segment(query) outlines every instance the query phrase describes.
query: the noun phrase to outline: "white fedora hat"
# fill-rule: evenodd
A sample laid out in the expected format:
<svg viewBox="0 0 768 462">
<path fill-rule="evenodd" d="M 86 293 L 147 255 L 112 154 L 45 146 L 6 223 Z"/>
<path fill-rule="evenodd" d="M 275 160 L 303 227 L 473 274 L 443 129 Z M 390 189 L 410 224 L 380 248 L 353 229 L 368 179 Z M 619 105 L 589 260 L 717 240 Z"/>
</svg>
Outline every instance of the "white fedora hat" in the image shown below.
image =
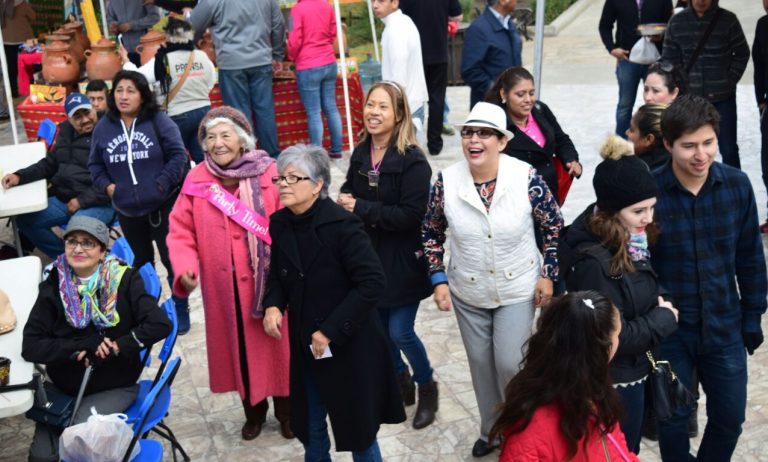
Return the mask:
<svg viewBox="0 0 768 462">
<path fill-rule="evenodd" d="M 467 126 L 492 128 L 500 132 L 510 140 L 514 137 L 513 133 L 506 129 L 506 115 L 503 109 L 495 104 L 484 102 L 477 102 L 473 108 L 464 123 L 454 125 L 457 129 L 461 130 L 461 128 Z"/>
</svg>

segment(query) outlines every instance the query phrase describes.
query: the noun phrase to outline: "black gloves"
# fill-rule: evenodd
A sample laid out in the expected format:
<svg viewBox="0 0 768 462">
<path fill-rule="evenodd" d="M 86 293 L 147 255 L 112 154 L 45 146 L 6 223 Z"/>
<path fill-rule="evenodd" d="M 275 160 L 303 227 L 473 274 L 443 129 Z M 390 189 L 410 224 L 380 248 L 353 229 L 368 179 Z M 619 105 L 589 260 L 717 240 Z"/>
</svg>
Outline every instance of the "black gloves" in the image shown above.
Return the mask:
<svg viewBox="0 0 768 462">
<path fill-rule="evenodd" d="M 753 355 L 754 351 L 762 344 L 764 340 L 764 336 L 761 330 L 754 332 L 742 332 L 743 341 L 749 355 Z"/>
</svg>

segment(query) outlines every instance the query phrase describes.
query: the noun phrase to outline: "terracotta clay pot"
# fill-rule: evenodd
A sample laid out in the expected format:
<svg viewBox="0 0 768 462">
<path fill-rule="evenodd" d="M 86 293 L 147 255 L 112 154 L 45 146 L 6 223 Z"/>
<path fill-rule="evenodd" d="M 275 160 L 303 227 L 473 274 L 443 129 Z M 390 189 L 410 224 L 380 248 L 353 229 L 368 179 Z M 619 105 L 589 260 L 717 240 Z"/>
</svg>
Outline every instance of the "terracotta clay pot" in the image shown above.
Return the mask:
<svg viewBox="0 0 768 462">
<path fill-rule="evenodd" d="M 75 40 L 79 43 L 83 50 L 87 50 L 91 48 L 91 44 L 84 30 L 83 25 L 79 20 L 74 22 L 67 22 L 61 27 L 68 30 L 73 30 L 75 33 Z"/>
<path fill-rule="evenodd" d="M 42 58 L 42 75 L 46 83 L 71 85 L 77 82 L 80 76 L 80 66 L 73 56 L 70 50 L 70 46 L 59 41 L 54 41 L 49 45 L 45 46 Z"/>
<path fill-rule="evenodd" d="M 137 46 L 135 51 L 140 54 L 140 60 L 142 66 L 153 58 L 160 47 L 166 43 L 166 35 L 161 32 L 151 30 L 140 39 L 140 44 Z"/>
<path fill-rule="evenodd" d="M 54 32 L 55 35 L 64 35 L 69 37 L 70 41 L 69 43 L 72 55 L 80 63 L 85 61 L 84 49 L 81 44 L 76 38 L 76 32 L 70 29 L 66 29 L 62 27 Z"/>
<path fill-rule="evenodd" d="M 90 50 L 86 50 L 85 53 L 87 60 L 85 65 L 87 74 L 90 80 L 111 80 L 117 72 L 121 70 L 122 66 L 121 59 L 117 51 L 115 43 L 104 37 L 102 37 L 99 41 L 92 44 Z"/>
<path fill-rule="evenodd" d="M 200 50 L 205 52 L 214 65 L 216 65 L 216 55 L 211 33 L 210 30 L 206 30 L 201 39 L 197 42 L 197 46 Z"/>
</svg>

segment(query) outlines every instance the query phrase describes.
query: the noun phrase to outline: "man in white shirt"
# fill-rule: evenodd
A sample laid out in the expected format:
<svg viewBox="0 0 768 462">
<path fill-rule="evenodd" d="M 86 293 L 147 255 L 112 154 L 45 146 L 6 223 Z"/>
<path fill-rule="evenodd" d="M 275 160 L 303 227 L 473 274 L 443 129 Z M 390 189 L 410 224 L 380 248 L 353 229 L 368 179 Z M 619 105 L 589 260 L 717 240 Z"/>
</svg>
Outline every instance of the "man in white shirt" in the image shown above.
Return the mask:
<svg viewBox="0 0 768 462">
<path fill-rule="evenodd" d="M 399 83 L 404 87 L 417 130 L 422 130 L 424 116 L 423 105 L 429 99 L 423 67 L 420 36 L 418 30 L 412 20 L 399 9 L 399 0 L 373 0 L 372 5 L 374 13 L 385 25 L 381 40 L 383 52 L 382 61 L 382 79 Z"/>
</svg>

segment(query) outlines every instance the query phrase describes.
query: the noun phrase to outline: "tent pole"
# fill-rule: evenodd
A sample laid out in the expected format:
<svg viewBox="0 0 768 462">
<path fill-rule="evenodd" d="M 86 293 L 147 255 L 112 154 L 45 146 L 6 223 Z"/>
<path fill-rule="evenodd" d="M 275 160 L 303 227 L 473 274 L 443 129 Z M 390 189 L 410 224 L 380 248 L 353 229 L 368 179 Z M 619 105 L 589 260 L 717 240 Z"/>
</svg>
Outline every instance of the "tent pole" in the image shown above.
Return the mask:
<svg viewBox="0 0 768 462">
<path fill-rule="evenodd" d="M 368 8 L 370 24 L 372 33 L 373 44 L 375 57 L 375 61 L 381 62 L 379 49 L 378 44 L 378 40 L 376 32 L 374 15 L 372 7 L 372 0 L 366 0 Z"/>
<path fill-rule="evenodd" d="M 103 33 L 104 37 L 110 38 L 109 37 L 109 33 L 107 21 L 107 11 L 105 5 L 105 0 L 99 0 L 100 6 L 100 14 L 102 23 Z"/>
<path fill-rule="evenodd" d="M 11 91 L 10 81 L 10 77 L 8 74 L 7 58 L 3 47 L 0 51 L 0 65 L 2 65 L 2 71 L 6 104 L 10 117 L 10 124 L 15 145 L 19 144 L 16 122 L 15 110 L 14 103 Z M 0 44 L 3 40 L 2 33 L 2 28 L 0 28 Z"/>
<path fill-rule="evenodd" d="M 540 99 L 541 91 L 543 52 L 544 26 L 545 0 L 536 0 L 535 34 L 534 49 L 534 83 L 537 100 Z"/>
<path fill-rule="evenodd" d="M 345 107 L 345 115 L 347 123 L 347 133 L 350 153 L 354 148 L 354 143 L 350 105 L 350 101 L 348 83 L 348 69 L 346 56 L 343 41 L 343 34 L 340 9 L 339 0 L 334 0 L 334 7 L 336 18 L 337 39 L 339 44 L 339 51 L 341 62 L 341 69 Z"/>
</svg>

